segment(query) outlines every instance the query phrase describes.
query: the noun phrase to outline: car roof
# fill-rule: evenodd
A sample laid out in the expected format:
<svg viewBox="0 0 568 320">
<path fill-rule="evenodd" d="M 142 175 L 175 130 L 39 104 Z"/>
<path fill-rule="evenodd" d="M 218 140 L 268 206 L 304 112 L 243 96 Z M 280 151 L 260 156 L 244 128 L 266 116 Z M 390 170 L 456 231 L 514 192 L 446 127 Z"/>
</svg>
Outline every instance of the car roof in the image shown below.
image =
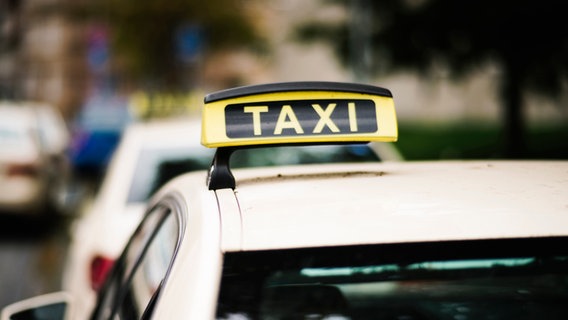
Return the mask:
<svg viewBox="0 0 568 320">
<path fill-rule="evenodd" d="M 237 199 L 241 218 L 221 220 L 222 235 L 233 234 L 222 241 L 222 251 L 276 249 L 285 248 L 429 241 L 554 236 L 568 235 L 568 161 L 437 161 L 433 162 L 401 162 L 317 165 L 233 170 L 237 183 L 234 193 Z M 197 188 L 189 174 L 186 189 Z M 198 188 L 205 189 L 202 173 Z M 240 236 L 234 238 L 235 230 L 240 230 Z"/>
<path fill-rule="evenodd" d="M 146 146 L 164 146 L 173 145 L 194 146 L 205 149 L 200 143 L 201 125 L 199 119 L 186 118 L 180 119 L 169 118 L 167 119 L 161 119 L 144 122 L 135 122 L 128 125 L 125 130 L 124 135 L 124 139 L 134 139 L 138 140 Z"/>
</svg>

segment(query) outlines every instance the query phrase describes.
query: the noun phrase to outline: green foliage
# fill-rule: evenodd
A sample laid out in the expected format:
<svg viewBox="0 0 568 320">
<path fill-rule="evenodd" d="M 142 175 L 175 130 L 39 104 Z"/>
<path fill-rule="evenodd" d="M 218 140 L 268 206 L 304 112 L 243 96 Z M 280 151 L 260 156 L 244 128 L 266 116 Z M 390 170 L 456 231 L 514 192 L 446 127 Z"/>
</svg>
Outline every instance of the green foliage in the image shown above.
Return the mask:
<svg viewBox="0 0 568 320">
<path fill-rule="evenodd" d="M 452 76 L 461 76 L 489 61 L 514 67 L 525 89 L 530 89 L 548 96 L 560 93 L 568 71 L 568 30 L 564 22 L 565 14 L 563 2 L 554 0 L 528 1 L 456 0 L 422 0 L 418 1 L 400 0 L 331 0 L 326 3 L 341 4 L 349 11 L 357 1 L 364 7 L 365 13 L 372 15 L 373 25 L 367 26 L 375 58 L 371 69 L 385 71 L 407 69 L 428 72 L 434 63 L 441 63 L 447 66 Z M 349 64 L 352 44 L 349 39 L 350 28 L 357 17 L 353 16 L 346 23 L 330 24 L 319 22 L 310 22 L 297 29 L 297 37 L 304 41 L 323 40 L 332 45 L 341 61 Z"/>
<path fill-rule="evenodd" d="M 353 30 L 364 30 L 366 35 L 360 38 L 371 46 L 372 62 L 362 67 L 368 70 L 385 74 L 395 70 L 411 70 L 426 75 L 433 70 L 441 69 L 457 79 L 490 62 L 500 68 L 501 83 L 496 89 L 502 101 L 505 116 L 503 137 L 505 152 L 512 157 L 526 157 L 524 130 L 523 97 L 528 91 L 549 98 L 556 98 L 565 91 L 568 80 L 568 30 L 564 22 L 565 15 L 563 2 L 554 0 L 529 1 L 457 0 L 330 0 L 328 4 L 339 4 L 360 15 L 351 14 L 350 20 L 330 25 L 324 22 L 310 22 L 298 29 L 296 35 L 302 41 L 324 40 L 332 46 L 340 60 L 361 69 L 357 64 L 361 58 L 350 58 L 365 56 L 358 53 L 352 39 L 361 35 Z M 359 21 L 373 21 L 362 29 Z"/>
<path fill-rule="evenodd" d="M 502 153 L 502 131 L 498 125 L 475 122 L 444 123 L 432 124 L 401 122 L 399 126 L 399 139 L 395 144 L 407 160 L 467 159 L 503 159 L 508 157 Z M 526 158 L 535 159 L 568 159 L 568 126 L 541 126 L 528 127 L 527 138 L 527 151 Z"/>
</svg>

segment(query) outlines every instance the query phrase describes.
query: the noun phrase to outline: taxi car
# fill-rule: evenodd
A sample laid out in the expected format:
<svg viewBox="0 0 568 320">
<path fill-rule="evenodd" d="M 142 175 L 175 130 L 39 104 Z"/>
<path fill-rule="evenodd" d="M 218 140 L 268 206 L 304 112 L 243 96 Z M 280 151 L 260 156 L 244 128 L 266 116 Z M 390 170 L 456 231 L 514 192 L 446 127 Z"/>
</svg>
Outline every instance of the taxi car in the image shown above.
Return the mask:
<svg viewBox="0 0 568 320">
<path fill-rule="evenodd" d="M 148 209 L 100 292 L 90 319 L 566 319 L 568 309 L 568 161 L 480 161 L 388 162 L 286 166 L 232 169 L 230 157 L 241 148 L 286 144 L 347 143 L 366 141 L 395 141 L 398 137 L 393 97 L 387 89 L 359 84 L 305 82 L 272 84 L 237 88 L 208 95 L 202 119 L 202 144 L 217 149 L 209 170 L 183 174 L 166 184 L 151 198 Z M 2 320 L 29 318 L 40 313 L 74 317 L 74 297 L 59 292 L 10 305 L 2 310 Z"/>
<path fill-rule="evenodd" d="M 70 242 L 62 274 L 62 289 L 82 298 L 76 303 L 79 310 L 89 311 L 95 303 L 97 293 L 110 269 L 143 216 L 148 199 L 156 190 L 173 177 L 185 172 L 208 169 L 215 149 L 207 148 L 200 143 L 200 134 L 201 126 L 198 118 L 164 119 L 130 124 L 126 128 L 112 157 L 101 184 L 91 203 L 84 206 L 69 229 Z M 261 148 L 242 150 L 232 158 L 232 167 L 254 167 L 293 164 L 340 162 L 399 161 L 402 157 L 390 143 L 378 142 L 365 145 L 333 145 L 302 147 Z"/>
</svg>

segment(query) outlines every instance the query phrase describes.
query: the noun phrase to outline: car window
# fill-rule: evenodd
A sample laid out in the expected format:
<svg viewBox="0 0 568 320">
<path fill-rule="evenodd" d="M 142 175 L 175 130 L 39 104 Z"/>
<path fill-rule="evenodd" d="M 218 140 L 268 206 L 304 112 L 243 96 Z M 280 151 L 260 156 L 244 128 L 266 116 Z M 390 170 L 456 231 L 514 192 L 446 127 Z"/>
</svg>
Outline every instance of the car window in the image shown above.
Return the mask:
<svg viewBox="0 0 568 320">
<path fill-rule="evenodd" d="M 129 203 L 146 201 L 152 194 L 168 181 L 180 174 L 193 171 L 206 169 L 210 166 L 212 157 L 214 150 L 204 148 L 186 148 L 179 147 L 175 148 L 145 148 L 139 153 L 132 182 L 130 186 L 127 202 Z"/>
<path fill-rule="evenodd" d="M 166 205 L 157 205 L 145 218 L 134 234 L 122 255 L 116 263 L 107 282 L 101 291 L 93 319 L 106 319 L 111 317 L 115 319 L 139 319 L 157 297 L 163 281 L 171 264 L 179 237 L 180 223 L 177 215 L 173 213 L 173 209 Z"/>
<path fill-rule="evenodd" d="M 119 313 L 123 319 L 139 319 L 158 291 L 166 274 L 174 253 L 178 235 L 178 226 L 173 214 L 170 214 L 165 220 L 148 247 L 132 277 L 126 286 L 126 295 L 119 308 Z M 125 315 L 133 315 L 131 317 Z"/>
<path fill-rule="evenodd" d="M 223 275 L 217 310 L 217 319 L 465 319 L 568 319 L 568 281 L 568 238 L 548 238 L 544 239 L 522 239 L 377 245 L 227 253 L 224 260 Z"/>
</svg>

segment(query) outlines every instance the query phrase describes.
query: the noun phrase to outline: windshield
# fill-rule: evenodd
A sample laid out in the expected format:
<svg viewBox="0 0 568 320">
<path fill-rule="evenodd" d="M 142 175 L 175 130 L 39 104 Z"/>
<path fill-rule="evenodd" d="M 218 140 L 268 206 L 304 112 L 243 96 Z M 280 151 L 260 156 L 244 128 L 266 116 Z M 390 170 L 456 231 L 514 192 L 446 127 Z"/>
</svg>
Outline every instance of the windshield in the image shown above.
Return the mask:
<svg viewBox="0 0 568 320">
<path fill-rule="evenodd" d="M 203 148 L 178 148 L 146 148 L 141 151 L 136 165 L 127 200 L 128 203 L 139 202 L 144 202 L 157 190 L 168 181 L 177 176 L 184 173 L 193 171 L 206 169 L 210 166 L 212 157 L 214 150 Z"/>
<path fill-rule="evenodd" d="M 238 316 L 242 319 L 443 319 L 451 320 L 486 319 L 568 319 L 568 239 L 527 239 L 363 246 L 226 253 L 217 313 L 217 319 L 229 319 Z"/>
</svg>

